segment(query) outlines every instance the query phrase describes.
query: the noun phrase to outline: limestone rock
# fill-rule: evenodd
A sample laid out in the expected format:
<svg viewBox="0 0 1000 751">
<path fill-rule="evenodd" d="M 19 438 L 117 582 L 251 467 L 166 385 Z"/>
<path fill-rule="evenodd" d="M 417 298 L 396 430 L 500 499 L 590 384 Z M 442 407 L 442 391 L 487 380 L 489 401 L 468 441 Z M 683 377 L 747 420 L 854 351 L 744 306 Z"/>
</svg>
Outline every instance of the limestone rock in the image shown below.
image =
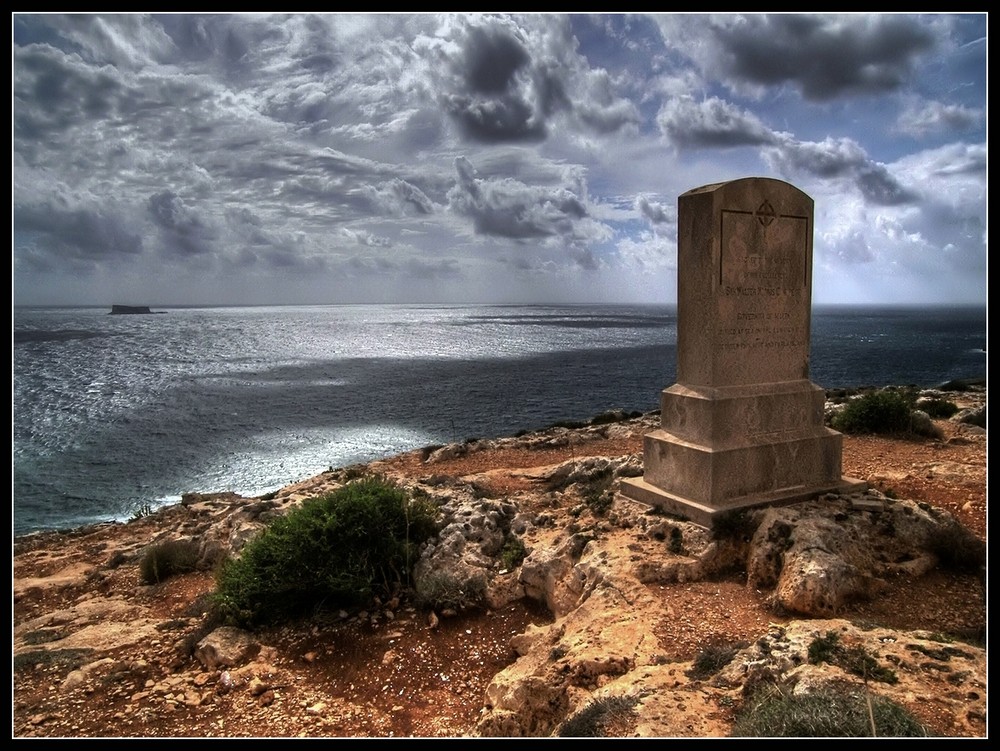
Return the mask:
<svg viewBox="0 0 1000 751">
<path fill-rule="evenodd" d="M 222 667 L 236 666 L 245 662 L 260 645 L 249 632 L 231 626 L 224 626 L 216 629 L 198 642 L 194 655 L 206 669 L 213 670 Z"/>
<path fill-rule="evenodd" d="M 958 422 L 972 425 L 983 428 L 987 428 L 986 405 L 984 404 L 976 407 L 963 410 L 956 414 L 952 419 Z"/>
</svg>

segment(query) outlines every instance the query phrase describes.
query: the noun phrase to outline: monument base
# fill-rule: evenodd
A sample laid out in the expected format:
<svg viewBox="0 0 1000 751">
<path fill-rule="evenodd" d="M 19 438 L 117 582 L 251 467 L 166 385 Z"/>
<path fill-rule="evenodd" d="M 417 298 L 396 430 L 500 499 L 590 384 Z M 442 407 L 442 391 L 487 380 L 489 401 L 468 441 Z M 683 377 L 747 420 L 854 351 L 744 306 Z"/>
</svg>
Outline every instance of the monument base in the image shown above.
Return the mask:
<svg viewBox="0 0 1000 751">
<path fill-rule="evenodd" d="M 623 480 L 621 493 L 710 527 L 720 514 L 752 506 L 795 502 L 830 492 L 863 491 L 865 483 L 841 477 L 842 435 L 824 425 L 825 391 L 809 380 L 814 202 L 798 188 L 777 179 L 752 177 L 701 186 L 683 193 L 677 201 L 677 383 L 661 392 L 661 428 L 645 435 L 642 480 Z"/>
<path fill-rule="evenodd" d="M 823 416 L 825 395 L 822 389 L 804 378 L 789 382 L 709 388 L 675 384 L 661 393 L 661 428 L 644 436 L 644 474 L 641 480 L 623 480 L 622 494 L 709 526 L 717 514 L 750 506 L 789 503 L 831 492 L 853 492 L 865 489 L 866 483 L 841 477 L 842 434 L 825 426 Z"/>
<path fill-rule="evenodd" d="M 791 504 L 811 499 L 829 492 L 843 494 L 862 492 L 869 487 L 865 481 L 847 477 L 843 477 L 828 487 L 792 488 L 736 499 L 723 508 L 716 508 L 694 500 L 679 497 L 652 485 L 641 478 L 622 478 L 619 493 L 630 499 L 659 509 L 663 511 L 683 518 L 708 529 L 714 527 L 714 520 L 721 515 L 753 507 Z"/>
</svg>

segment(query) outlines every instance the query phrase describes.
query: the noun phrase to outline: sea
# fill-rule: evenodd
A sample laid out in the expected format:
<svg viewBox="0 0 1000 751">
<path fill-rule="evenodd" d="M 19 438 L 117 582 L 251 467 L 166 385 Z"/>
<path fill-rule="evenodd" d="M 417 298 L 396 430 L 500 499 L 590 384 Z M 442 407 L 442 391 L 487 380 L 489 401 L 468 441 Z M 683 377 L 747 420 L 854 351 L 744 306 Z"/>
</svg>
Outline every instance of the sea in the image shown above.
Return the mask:
<svg viewBox="0 0 1000 751">
<path fill-rule="evenodd" d="M 395 304 L 249 307 L 165 307 L 149 315 L 109 315 L 110 307 L 13 307 L 12 527 L 14 535 L 127 519 L 179 500 L 183 493 L 232 491 L 253 497 L 326 471 L 431 445 L 512 435 L 565 422 L 582 422 L 609 411 L 646 412 L 658 409 L 660 392 L 676 380 L 676 307 L 651 305 L 415 305 Z M 836 307 L 812 309 L 810 380 L 826 388 L 893 385 L 937 386 L 950 380 L 986 378 L 986 307 Z"/>
</svg>

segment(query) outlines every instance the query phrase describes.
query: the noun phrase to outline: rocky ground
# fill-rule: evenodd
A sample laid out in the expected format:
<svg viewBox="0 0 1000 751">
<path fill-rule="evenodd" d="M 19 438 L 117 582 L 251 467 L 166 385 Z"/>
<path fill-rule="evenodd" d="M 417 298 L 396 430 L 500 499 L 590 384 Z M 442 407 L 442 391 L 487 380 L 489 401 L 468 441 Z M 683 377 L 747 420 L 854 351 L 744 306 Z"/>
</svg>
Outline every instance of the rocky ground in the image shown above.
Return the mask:
<svg viewBox="0 0 1000 751">
<path fill-rule="evenodd" d="M 494 596 L 490 607 L 453 613 L 430 613 L 404 600 L 375 603 L 365 612 L 321 614 L 304 622 L 255 632 L 238 659 L 227 660 L 205 648 L 207 597 L 214 584 L 210 570 L 197 571 L 150 586 L 141 584 L 136 561 L 151 541 L 182 532 L 195 514 L 220 519 L 251 503 L 237 497 L 206 497 L 129 522 L 27 536 L 13 541 L 13 737 L 438 737 L 551 734 L 559 721 L 602 695 L 642 696 L 642 710 L 603 728 L 605 736 L 718 737 L 727 735 L 741 699 L 739 676 L 699 682 L 689 676 L 695 657 L 712 645 L 780 643 L 782 648 L 836 629 L 846 639 L 874 639 L 904 679 L 890 694 L 917 716 L 933 736 L 986 737 L 985 643 L 986 577 L 933 565 L 880 576 L 877 595 L 842 603 L 835 612 L 811 619 L 782 611 L 772 589 L 756 587 L 744 566 L 696 578 L 651 575 L 593 576 L 595 567 L 642 569 L 657 541 L 657 521 L 618 495 L 610 512 L 599 517 L 582 505 L 578 489 L 554 485 L 553 474 L 596 457 L 636 462 L 652 418 L 645 416 L 591 430 L 551 430 L 535 436 L 402 454 L 369 467 L 405 483 L 471 489 L 477 497 L 515 504 L 530 550 L 555 550 L 582 535 L 594 543 L 565 574 L 594 582 L 594 595 L 567 600 L 567 587 L 532 585 L 528 572 L 497 573 L 496 581 L 510 581 L 510 597 Z M 986 539 L 986 432 L 951 420 L 937 420 L 941 438 L 845 436 L 843 474 L 866 480 L 888 498 L 908 499 L 948 513 L 982 540 Z M 332 479 L 322 475 L 284 490 L 278 497 L 294 501 L 326 486 Z M 610 582 L 634 604 L 640 622 L 623 625 L 608 586 Z M 985 403 L 985 392 L 948 396 L 968 406 Z M 948 649 L 940 649 L 940 635 L 949 635 Z"/>
</svg>

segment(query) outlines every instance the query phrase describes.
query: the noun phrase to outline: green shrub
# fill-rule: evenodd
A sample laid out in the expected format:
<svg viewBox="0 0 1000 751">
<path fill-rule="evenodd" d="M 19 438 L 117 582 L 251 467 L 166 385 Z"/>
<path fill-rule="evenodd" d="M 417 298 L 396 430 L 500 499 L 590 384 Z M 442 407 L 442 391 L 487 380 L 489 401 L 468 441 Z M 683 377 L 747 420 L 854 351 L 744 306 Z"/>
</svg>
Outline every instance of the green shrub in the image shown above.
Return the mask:
<svg viewBox="0 0 1000 751">
<path fill-rule="evenodd" d="M 946 419 L 951 417 L 959 411 L 959 407 L 955 403 L 948 400 L 937 398 L 932 399 L 925 399 L 919 400 L 916 404 L 916 408 L 922 410 L 929 416 L 934 419 Z"/>
<path fill-rule="evenodd" d="M 240 557 L 226 561 L 217 572 L 216 606 L 223 622 L 246 627 L 289 620 L 315 610 L 363 603 L 379 593 L 389 593 L 399 586 L 408 586 L 418 546 L 436 532 L 437 509 L 427 500 L 411 501 L 404 490 L 381 478 L 369 476 L 357 479 L 326 495 L 306 500 L 300 507 L 275 520 L 244 547 Z"/>
<path fill-rule="evenodd" d="M 881 390 L 869 392 L 849 401 L 844 408 L 831 419 L 831 427 L 845 433 L 859 434 L 908 432 L 910 428 L 910 415 L 912 408 L 912 399 L 907 394 L 893 390 Z"/>
<path fill-rule="evenodd" d="M 808 660 L 810 664 L 833 663 L 836 652 L 840 645 L 839 636 L 836 632 L 830 631 L 824 636 L 814 638 L 808 648 Z"/>
<path fill-rule="evenodd" d="M 195 570 L 199 556 L 198 545 L 192 541 L 172 540 L 156 544 L 146 550 L 139 562 L 140 579 L 145 584 L 155 584 L 160 583 L 173 576 L 189 572 Z"/>
<path fill-rule="evenodd" d="M 838 666 L 852 674 L 865 679 L 894 684 L 898 682 L 898 678 L 893 670 L 878 665 L 876 656 L 862 646 L 846 647 L 839 642 L 839 635 L 831 630 L 824 637 L 818 637 L 811 642 L 808 649 L 808 659 L 811 664 L 819 664 L 824 662 Z"/>
<path fill-rule="evenodd" d="M 521 538 L 511 533 L 505 541 L 500 553 L 500 558 L 501 564 L 504 570 L 510 571 L 518 567 L 523 561 L 527 554 L 527 551 Z"/>
<path fill-rule="evenodd" d="M 757 691 L 757 698 L 747 703 L 739 713 L 730 733 L 730 737 L 926 737 L 927 731 L 906 709 L 892 701 L 869 692 L 825 690 L 805 695 L 791 695 L 774 689 Z"/>
<path fill-rule="evenodd" d="M 581 492 L 585 504 L 594 516 L 602 516 L 608 512 L 613 505 L 614 495 L 612 487 L 614 476 L 612 467 L 607 467 L 595 471 L 589 476 Z"/>
</svg>

